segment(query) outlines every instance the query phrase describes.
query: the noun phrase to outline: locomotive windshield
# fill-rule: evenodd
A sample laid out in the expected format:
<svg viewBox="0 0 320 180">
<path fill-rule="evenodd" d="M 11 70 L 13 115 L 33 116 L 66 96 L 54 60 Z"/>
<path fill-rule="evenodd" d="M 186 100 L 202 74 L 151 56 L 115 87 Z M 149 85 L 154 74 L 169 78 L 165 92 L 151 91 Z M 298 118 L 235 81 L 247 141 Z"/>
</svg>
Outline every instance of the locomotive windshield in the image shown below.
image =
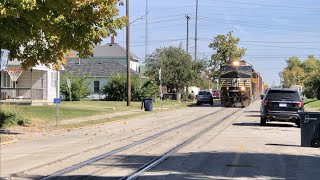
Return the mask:
<svg viewBox="0 0 320 180">
<path fill-rule="evenodd" d="M 221 69 L 221 71 L 237 71 L 235 70 L 240 71 L 245 71 L 250 72 L 252 71 L 252 67 L 250 66 L 236 66 L 238 67 L 234 66 L 222 66 Z"/>
</svg>

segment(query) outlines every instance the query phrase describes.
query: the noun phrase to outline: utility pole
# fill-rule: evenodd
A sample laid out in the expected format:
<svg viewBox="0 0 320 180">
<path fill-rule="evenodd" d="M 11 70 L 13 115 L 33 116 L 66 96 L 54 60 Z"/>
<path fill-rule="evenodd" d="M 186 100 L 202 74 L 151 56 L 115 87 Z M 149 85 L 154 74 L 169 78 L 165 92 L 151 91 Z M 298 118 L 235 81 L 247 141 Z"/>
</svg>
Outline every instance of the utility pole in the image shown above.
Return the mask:
<svg viewBox="0 0 320 180">
<path fill-rule="evenodd" d="M 187 20 L 187 34 L 186 47 L 186 51 L 188 55 L 189 53 L 188 54 L 189 44 L 189 24 L 190 16 L 188 15 L 185 16 Z"/>
<path fill-rule="evenodd" d="M 131 98 L 131 79 L 130 68 L 131 70 L 130 63 L 130 27 L 129 10 L 129 0 L 126 0 L 126 15 L 127 19 L 126 34 L 126 47 L 127 65 L 127 106 L 130 106 Z"/>
<path fill-rule="evenodd" d="M 149 36 L 148 32 L 149 34 L 148 29 L 148 16 L 149 12 L 148 7 L 148 0 L 146 0 L 146 8 L 145 17 L 146 19 L 145 24 L 146 22 L 145 27 L 145 62 L 148 54 L 148 46 Z"/>
<path fill-rule="evenodd" d="M 198 0 L 196 0 L 196 12 L 195 27 L 195 61 L 197 61 L 197 40 L 198 40 L 197 36 L 197 32 L 198 18 Z"/>
</svg>

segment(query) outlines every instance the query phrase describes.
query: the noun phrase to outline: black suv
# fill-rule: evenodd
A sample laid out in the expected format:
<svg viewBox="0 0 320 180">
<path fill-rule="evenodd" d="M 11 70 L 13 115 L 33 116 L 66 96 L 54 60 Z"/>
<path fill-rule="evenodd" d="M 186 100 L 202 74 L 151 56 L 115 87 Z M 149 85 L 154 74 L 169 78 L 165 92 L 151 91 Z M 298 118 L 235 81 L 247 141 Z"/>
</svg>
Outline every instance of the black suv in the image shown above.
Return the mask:
<svg viewBox="0 0 320 180">
<path fill-rule="evenodd" d="M 300 126 L 300 119 L 298 113 L 298 112 L 302 112 L 304 111 L 304 107 L 302 99 L 300 96 L 298 91 L 293 89 L 287 89 L 269 88 L 266 92 L 266 94 L 261 96 L 262 101 L 260 110 L 261 114 L 261 118 L 260 123 L 261 126 L 265 126 L 267 121 L 271 122 L 271 121 L 294 122 L 299 128 Z"/>
</svg>

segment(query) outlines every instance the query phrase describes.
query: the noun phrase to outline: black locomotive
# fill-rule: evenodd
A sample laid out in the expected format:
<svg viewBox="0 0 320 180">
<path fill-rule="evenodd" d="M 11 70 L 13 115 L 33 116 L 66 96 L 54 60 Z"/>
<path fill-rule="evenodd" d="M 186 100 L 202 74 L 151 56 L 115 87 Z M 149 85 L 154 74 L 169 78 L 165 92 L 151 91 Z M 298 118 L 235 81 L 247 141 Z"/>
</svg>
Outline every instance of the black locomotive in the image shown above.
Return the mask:
<svg viewBox="0 0 320 180">
<path fill-rule="evenodd" d="M 222 65 L 220 69 L 221 73 L 220 77 L 221 93 L 221 105 L 227 107 L 236 106 L 240 105 L 243 107 L 249 106 L 251 102 L 257 98 L 262 90 L 262 85 L 263 83 L 259 73 L 255 72 L 252 65 L 243 60 L 239 61 L 229 61 L 223 65 Z"/>
</svg>

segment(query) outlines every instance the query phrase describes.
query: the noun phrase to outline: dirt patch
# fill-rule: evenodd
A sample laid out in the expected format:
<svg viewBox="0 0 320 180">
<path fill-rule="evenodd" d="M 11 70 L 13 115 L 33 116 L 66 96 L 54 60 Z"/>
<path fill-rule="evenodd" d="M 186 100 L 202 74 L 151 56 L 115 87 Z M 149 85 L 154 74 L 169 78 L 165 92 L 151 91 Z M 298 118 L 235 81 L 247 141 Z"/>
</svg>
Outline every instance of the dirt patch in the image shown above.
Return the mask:
<svg viewBox="0 0 320 180">
<path fill-rule="evenodd" d="M 6 144 L 14 141 L 15 139 L 13 137 L 6 135 L 1 135 L 0 138 L 0 143 L 2 144 Z"/>
</svg>

